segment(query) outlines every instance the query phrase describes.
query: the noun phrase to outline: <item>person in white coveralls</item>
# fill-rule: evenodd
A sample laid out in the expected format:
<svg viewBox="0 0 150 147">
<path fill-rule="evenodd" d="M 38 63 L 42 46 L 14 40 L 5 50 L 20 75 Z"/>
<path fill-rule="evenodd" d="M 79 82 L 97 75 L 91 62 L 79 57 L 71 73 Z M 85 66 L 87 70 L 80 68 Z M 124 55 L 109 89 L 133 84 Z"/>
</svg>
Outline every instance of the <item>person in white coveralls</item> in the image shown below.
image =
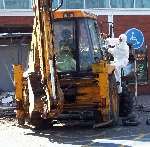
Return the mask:
<svg viewBox="0 0 150 147">
<path fill-rule="evenodd" d="M 121 78 L 121 69 L 127 66 L 127 65 L 129 61 L 128 58 L 129 60 L 129 46 L 127 44 L 127 36 L 125 34 L 121 34 L 119 37 L 119 41 L 113 48 L 109 48 L 108 51 L 109 52 L 113 55 L 114 58 L 114 62 L 112 63 L 115 67 L 115 73 L 116 81 L 119 83 L 118 88 L 118 93 L 122 93 Z"/>
</svg>

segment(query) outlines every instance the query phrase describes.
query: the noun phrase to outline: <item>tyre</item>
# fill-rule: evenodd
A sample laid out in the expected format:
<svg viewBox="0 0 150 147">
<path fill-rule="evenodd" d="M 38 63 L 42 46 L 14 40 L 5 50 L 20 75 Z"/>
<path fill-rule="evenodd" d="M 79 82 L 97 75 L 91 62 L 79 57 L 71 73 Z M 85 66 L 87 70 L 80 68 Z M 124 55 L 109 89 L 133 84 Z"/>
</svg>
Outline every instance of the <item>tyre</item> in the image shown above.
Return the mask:
<svg viewBox="0 0 150 147">
<path fill-rule="evenodd" d="M 18 118 L 18 124 L 22 126 L 25 124 L 25 119 L 23 118 Z"/>
<path fill-rule="evenodd" d="M 133 98 L 131 94 L 127 89 L 123 89 L 123 91 L 120 95 L 119 97 L 120 99 L 119 116 L 122 117 L 126 117 L 132 112 L 133 108 Z"/>
<path fill-rule="evenodd" d="M 25 123 L 25 117 L 26 119 L 25 115 L 26 117 L 25 112 L 24 110 L 17 110 L 16 115 L 17 120 L 19 125 L 23 126 Z"/>
<path fill-rule="evenodd" d="M 50 119 L 44 119 L 41 117 L 41 113 L 36 111 L 33 111 L 31 115 L 31 117 L 30 121 L 31 125 L 35 126 L 35 129 L 42 130 L 44 130 L 50 128 L 52 125 Z"/>
</svg>

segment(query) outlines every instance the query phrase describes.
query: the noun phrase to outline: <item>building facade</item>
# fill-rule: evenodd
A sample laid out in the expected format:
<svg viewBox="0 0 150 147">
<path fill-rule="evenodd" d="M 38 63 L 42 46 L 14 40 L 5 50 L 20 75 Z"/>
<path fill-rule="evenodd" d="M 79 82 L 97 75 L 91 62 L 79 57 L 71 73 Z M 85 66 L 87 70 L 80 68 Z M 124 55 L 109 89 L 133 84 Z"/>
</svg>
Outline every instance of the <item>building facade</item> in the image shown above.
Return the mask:
<svg viewBox="0 0 150 147">
<path fill-rule="evenodd" d="M 150 32 L 149 28 L 150 22 L 150 0 L 64 0 L 62 8 L 65 9 L 86 9 L 86 11 L 90 11 L 94 13 L 98 16 L 98 21 L 100 28 L 101 32 L 111 34 L 115 37 L 119 37 L 119 34 L 127 32 L 129 29 L 134 28 L 140 29 L 144 36 L 144 42 L 141 48 L 136 51 L 137 60 L 138 66 L 137 64 L 138 72 L 138 94 L 150 94 L 150 67 L 148 66 L 150 62 Z M 28 52 L 30 45 L 31 35 L 27 34 L 32 32 L 33 17 L 32 8 L 31 10 L 32 4 L 32 0 L 0 0 L 0 56 L 1 54 L 0 63 L 0 90 L 14 91 L 13 82 L 13 77 L 12 64 L 23 63 L 26 68 L 26 63 L 22 61 L 28 61 Z M 59 5 L 61 0 L 53 0 L 53 7 L 55 8 Z M 133 90 L 135 85 L 134 79 L 131 83 Z"/>
</svg>

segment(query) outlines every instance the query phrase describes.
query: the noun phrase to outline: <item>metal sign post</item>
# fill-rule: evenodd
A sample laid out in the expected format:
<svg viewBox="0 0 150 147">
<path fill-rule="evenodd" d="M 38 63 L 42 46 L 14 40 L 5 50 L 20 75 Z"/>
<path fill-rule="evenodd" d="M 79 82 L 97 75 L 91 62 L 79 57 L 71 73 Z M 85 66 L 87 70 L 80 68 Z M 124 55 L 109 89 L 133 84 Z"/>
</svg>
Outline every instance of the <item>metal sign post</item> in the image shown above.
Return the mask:
<svg viewBox="0 0 150 147">
<path fill-rule="evenodd" d="M 134 58 L 135 56 L 135 50 L 137 50 L 141 48 L 144 42 L 144 36 L 142 32 L 138 29 L 134 28 L 132 28 L 128 30 L 124 33 L 127 35 L 127 42 L 131 44 L 133 45 L 131 46 L 135 49 L 134 52 Z M 135 58 L 134 63 L 134 70 L 135 84 L 135 99 L 137 104 L 138 87 L 138 83 L 137 74 L 137 70 L 136 66 L 137 68 L 137 62 Z"/>
<path fill-rule="evenodd" d="M 137 65 L 136 58 L 134 61 L 134 69 L 135 73 L 134 71 L 135 83 L 135 101 L 137 106 L 137 102 L 138 90 L 138 85 L 137 72 L 137 67 L 136 69 Z M 135 52 L 134 55 L 135 57 Z"/>
</svg>

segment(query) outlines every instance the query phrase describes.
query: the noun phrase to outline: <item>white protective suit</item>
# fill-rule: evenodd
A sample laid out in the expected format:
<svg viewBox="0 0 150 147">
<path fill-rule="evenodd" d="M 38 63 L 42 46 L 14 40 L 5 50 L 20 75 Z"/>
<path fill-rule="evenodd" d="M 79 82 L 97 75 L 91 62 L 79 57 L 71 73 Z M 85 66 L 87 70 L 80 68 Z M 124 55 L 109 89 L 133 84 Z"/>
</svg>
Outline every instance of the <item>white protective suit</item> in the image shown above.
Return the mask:
<svg viewBox="0 0 150 147">
<path fill-rule="evenodd" d="M 109 48 L 108 51 L 109 52 L 113 55 L 114 59 L 113 65 L 115 65 L 115 73 L 116 81 L 119 82 L 118 91 L 118 93 L 121 93 L 122 92 L 121 81 L 121 70 L 122 68 L 127 66 L 128 62 L 129 54 L 129 46 L 127 44 L 127 36 L 125 34 L 121 34 L 119 37 L 119 43 L 114 46 L 116 47 L 112 48 Z"/>
</svg>

